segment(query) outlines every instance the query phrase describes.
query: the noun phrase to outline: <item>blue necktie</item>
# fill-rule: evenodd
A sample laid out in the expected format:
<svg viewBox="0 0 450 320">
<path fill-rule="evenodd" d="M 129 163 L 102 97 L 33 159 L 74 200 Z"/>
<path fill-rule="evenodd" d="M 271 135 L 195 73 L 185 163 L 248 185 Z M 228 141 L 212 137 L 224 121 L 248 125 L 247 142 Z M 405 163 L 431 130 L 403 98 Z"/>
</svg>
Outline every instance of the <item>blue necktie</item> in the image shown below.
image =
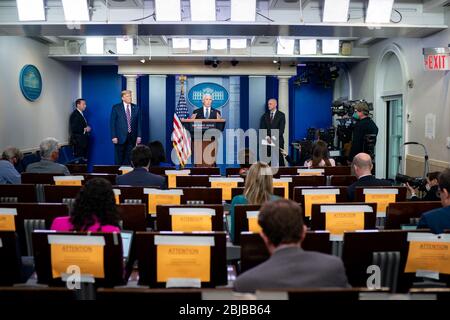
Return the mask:
<svg viewBox="0 0 450 320">
<path fill-rule="evenodd" d="M 206 114 L 205 118 L 208 119 L 209 119 L 209 108 L 206 109 Z"/>
</svg>

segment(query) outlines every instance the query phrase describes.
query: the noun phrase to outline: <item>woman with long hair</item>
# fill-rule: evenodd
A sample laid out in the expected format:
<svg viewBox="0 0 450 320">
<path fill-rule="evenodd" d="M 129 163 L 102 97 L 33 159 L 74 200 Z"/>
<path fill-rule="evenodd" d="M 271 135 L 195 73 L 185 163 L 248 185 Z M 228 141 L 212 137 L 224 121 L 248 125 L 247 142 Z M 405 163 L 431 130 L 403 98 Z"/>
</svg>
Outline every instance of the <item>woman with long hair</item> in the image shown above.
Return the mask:
<svg viewBox="0 0 450 320">
<path fill-rule="evenodd" d="M 244 191 L 242 195 L 235 196 L 232 200 L 230 210 L 230 227 L 229 232 L 232 239 L 234 242 L 234 223 L 235 219 L 234 214 L 234 208 L 236 205 L 243 204 L 262 205 L 264 202 L 278 199 L 279 197 L 273 195 L 273 177 L 271 168 L 268 164 L 261 162 L 255 162 L 249 169 L 246 174 Z"/>
<path fill-rule="evenodd" d="M 327 143 L 321 140 L 319 140 L 314 144 L 312 154 L 312 159 L 305 161 L 304 166 L 309 167 L 307 168 L 314 167 L 318 167 L 335 166 L 335 162 L 334 159 L 328 157 L 328 148 Z"/>
<path fill-rule="evenodd" d="M 77 195 L 72 212 L 69 217 L 59 217 L 54 220 L 51 227 L 52 230 L 61 231 L 79 231 L 102 232 L 120 232 L 119 223 L 120 218 L 116 207 L 115 198 L 111 183 L 105 179 L 101 178 L 95 178 L 87 182 Z"/>
</svg>

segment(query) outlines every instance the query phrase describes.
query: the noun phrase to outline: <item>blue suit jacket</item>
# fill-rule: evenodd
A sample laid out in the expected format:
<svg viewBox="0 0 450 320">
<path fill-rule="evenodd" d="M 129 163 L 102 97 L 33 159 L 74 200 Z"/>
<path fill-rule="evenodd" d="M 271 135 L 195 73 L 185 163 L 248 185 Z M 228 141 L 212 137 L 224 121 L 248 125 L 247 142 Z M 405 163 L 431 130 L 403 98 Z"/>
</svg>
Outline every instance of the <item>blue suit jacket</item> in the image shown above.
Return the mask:
<svg viewBox="0 0 450 320">
<path fill-rule="evenodd" d="M 118 143 L 121 144 L 125 143 L 128 133 L 126 114 L 124 108 L 123 101 L 113 106 L 112 108 L 110 120 L 111 138 L 118 138 Z M 142 115 L 141 110 L 136 104 L 131 104 L 131 125 L 132 133 L 133 137 L 142 137 L 141 125 L 142 119 Z"/>
<path fill-rule="evenodd" d="M 134 170 L 124 175 L 117 176 L 116 181 L 117 185 L 127 185 L 143 187 L 158 187 L 162 189 L 166 189 L 166 181 L 164 177 L 150 173 L 144 168 L 135 168 Z"/>
<path fill-rule="evenodd" d="M 445 207 L 432 210 L 427 212 L 422 215 L 420 220 L 418 224 L 418 229 L 431 229 L 432 233 L 438 234 L 443 233 L 443 231 L 450 228 L 450 205 L 449 207 Z"/>
</svg>

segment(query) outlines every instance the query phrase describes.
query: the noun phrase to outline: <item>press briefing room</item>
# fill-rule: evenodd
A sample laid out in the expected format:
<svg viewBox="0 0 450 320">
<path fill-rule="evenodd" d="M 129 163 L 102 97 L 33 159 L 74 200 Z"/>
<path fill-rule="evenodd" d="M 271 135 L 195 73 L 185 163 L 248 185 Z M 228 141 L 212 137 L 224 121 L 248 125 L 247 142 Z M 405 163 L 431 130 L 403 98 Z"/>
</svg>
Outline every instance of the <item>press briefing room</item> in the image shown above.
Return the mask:
<svg viewBox="0 0 450 320">
<path fill-rule="evenodd" d="M 149 304 L 166 303 L 174 316 L 233 316 L 276 317 L 281 299 L 288 307 L 305 306 L 306 301 L 359 303 L 370 300 L 450 300 L 450 0 L 0 0 L 0 215 L 0 302 L 140 301 Z M 211 299 L 226 303 L 220 308 L 208 309 Z"/>
</svg>

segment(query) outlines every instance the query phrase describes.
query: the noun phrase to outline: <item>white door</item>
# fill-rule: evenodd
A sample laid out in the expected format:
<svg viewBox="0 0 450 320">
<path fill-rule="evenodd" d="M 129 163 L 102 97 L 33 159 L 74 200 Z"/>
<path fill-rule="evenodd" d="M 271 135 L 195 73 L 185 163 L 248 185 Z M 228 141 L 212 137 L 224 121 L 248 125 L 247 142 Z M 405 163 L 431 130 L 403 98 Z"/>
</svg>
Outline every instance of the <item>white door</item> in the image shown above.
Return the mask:
<svg viewBox="0 0 450 320">
<path fill-rule="evenodd" d="M 403 105 L 401 96 L 391 97 L 385 98 L 387 110 L 386 109 L 387 118 L 386 135 L 387 139 L 386 150 L 386 168 L 387 178 L 394 179 L 399 170 L 400 168 L 403 173 L 404 169 L 399 167 L 403 161 L 404 156 L 403 145 L 404 141 L 403 134 Z"/>
</svg>

